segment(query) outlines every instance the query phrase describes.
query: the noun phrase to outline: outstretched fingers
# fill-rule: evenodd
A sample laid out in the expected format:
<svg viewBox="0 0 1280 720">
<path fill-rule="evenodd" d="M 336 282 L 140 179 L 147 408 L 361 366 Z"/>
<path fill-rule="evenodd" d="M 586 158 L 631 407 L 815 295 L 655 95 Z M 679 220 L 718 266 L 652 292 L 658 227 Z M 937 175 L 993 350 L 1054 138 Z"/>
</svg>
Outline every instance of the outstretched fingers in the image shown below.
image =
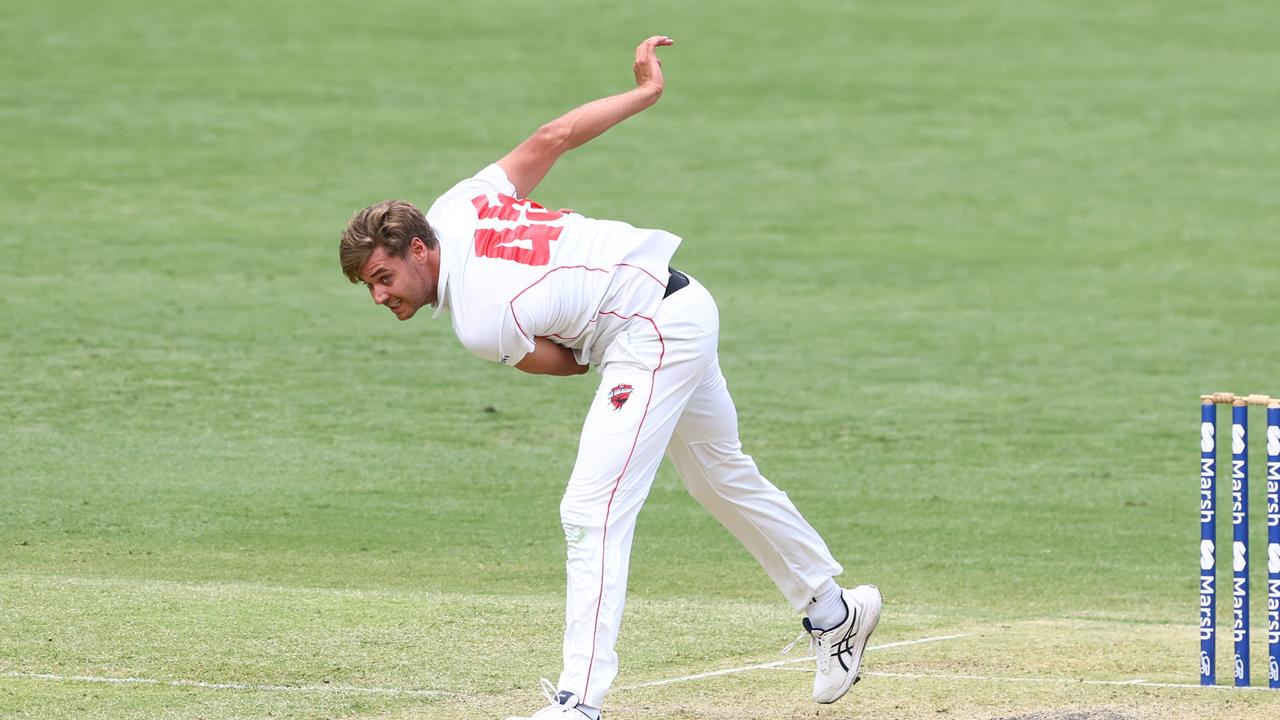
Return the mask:
<svg viewBox="0 0 1280 720">
<path fill-rule="evenodd" d="M 650 37 L 641 42 L 637 48 L 636 53 L 636 62 L 638 63 L 646 58 L 655 56 L 655 48 L 659 46 L 669 46 L 674 44 L 674 40 L 667 36 L 658 35 Z"/>
</svg>

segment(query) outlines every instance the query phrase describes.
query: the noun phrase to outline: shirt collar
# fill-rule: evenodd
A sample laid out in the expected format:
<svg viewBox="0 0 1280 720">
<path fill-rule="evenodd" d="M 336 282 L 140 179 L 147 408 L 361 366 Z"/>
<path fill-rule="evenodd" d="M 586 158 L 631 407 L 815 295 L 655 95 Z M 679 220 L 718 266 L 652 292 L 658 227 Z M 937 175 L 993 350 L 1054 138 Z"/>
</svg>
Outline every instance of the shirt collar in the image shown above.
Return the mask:
<svg viewBox="0 0 1280 720">
<path fill-rule="evenodd" d="M 439 274 L 437 280 L 437 301 L 432 315 L 432 319 L 439 317 L 443 311 L 450 309 L 449 296 L 449 283 L 452 273 L 452 267 L 449 258 L 451 254 L 447 252 L 445 244 L 437 237 L 437 245 L 439 252 Z"/>
</svg>

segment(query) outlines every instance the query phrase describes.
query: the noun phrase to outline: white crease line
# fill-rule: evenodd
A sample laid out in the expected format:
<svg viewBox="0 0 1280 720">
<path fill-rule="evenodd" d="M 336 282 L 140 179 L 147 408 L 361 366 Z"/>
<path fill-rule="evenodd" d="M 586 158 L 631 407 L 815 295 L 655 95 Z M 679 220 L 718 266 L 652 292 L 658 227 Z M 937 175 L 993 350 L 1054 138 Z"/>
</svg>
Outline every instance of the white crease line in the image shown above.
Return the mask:
<svg viewBox="0 0 1280 720">
<path fill-rule="evenodd" d="M 930 673 L 926 674 L 881 672 L 864 672 L 865 676 L 908 679 L 927 679 L 992 682 L 1060 684 L 1068 685 L 1075 684 L 1093 685 L 1206 690 L 1275 691 L 1261 686 L 1237 687 L 1227 685 L 1204 686 L 1196 684 L 1151 682 L 1144 679 L 1120 680 L 1098 680 L 1074 678 L 1014 677 Z"/>
<path fill-rule="evenodd" d="M 221 690 L 239 690 L 269 692 L 318 692 L 323 693 L 385 695 L 395 697 L 444 697 L 448 693 L 432 690 L 407 690 L 403 689 L 322 684 L 318 685 L 263 685 L 236 683 L 216 683 L 187 680 L 165 680 L 142 678 L 127 678 L 81 675 L 65 675 L 34 673 L 4 672 L 0 677 L 61 681 L 118 684 L 125 685 L 134 684 Z"/>
<path fill-rule="evenodd" d="M 793 663 L 813 661 L 812 656 L 775 661 L 756 665 L 695 674 L 673 678 L 643 682 L 615 688 L 615 691 L 621 691 L 652 687 L 664 686 L 708 678 L 757 670 L 776 668 Z M 880 650 L 967 637 L 968 633 L 943 636 L 929 637 L 912 640 L 894 642 L 876 646 L 868 646 L 867 651 Z"/>
</svg>

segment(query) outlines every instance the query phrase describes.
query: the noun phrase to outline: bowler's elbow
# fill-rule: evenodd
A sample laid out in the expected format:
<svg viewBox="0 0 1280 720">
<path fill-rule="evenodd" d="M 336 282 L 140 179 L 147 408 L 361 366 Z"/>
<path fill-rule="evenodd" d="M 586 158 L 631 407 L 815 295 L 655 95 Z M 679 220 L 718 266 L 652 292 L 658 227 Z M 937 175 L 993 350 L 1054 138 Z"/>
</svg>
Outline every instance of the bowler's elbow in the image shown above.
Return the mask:
<svg viewBox="0 0 1280 720">
<path fill-rule="evenodd" d="M 543 125 L 536 131 L 530 139 L 540 152 L 555 158 L 569 149 L 569 141 L 572 134 L 572 128 L 570 122 L 561 118 Z"/>
</svg>

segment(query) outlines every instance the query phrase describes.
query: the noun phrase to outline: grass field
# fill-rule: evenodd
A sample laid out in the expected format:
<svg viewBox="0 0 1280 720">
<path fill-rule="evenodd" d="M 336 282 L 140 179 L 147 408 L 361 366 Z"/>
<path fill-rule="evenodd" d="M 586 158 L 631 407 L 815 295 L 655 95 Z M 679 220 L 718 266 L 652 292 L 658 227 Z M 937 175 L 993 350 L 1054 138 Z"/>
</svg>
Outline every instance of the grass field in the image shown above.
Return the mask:
<svg viewBox="0 0 1280 720">
<path fill-rule="evenodd" d="M 686 239 L 675 261 L 715 292 L 722 309 L 722 362 L 740 408 L 744 445 L 828 540 L 851 582 L 878 583 L 887 605 L 858 689 L 829 709 L 811 705 L 803 662 L 688 680 L 693 675 L 773 663 L 798 629 L 784 602 L 744 550 L 687 496 L 664 464 L 638 526 L 620 674 L 606 718 L 1277 718 L 1280 692 L 1188 689 L 1196 680 L 1196 449 L 1199 392 L 1279 392 L 1280 260 L 1279 6 L 1260 2 L 976 0 L 904 3 L 274 2 L 8 3 L 0 29 L 0 266 L 7 270 L 0 306 L 0 718 L 489 718 L 538 708 L 537 678 L 558 673 L 564 557 L 557 508 L 594 378 L 532 379 L 473 359 L 443 321 L 397 324 L 338 272 L 336 238 L 354 209 L 393 196 L 425 204 L 563 110 L 628 87 L 633 45 L 648 34 L 671 34 L 662 103 L 564 160 L 534 195 L 545 204 L 672 230 Z M 1255 589 L 1263 586 L 1262 524 L 1254 523 Z M 1263 632 L 1256 634 L 1254 685 L 1265 684 Z M 1219 642 L 1219 677 L 1231 675 L 1226 632 Z M 1262 593 L 1255 590 L 1254 628 L 1264 628 Z"/>
</svg>

